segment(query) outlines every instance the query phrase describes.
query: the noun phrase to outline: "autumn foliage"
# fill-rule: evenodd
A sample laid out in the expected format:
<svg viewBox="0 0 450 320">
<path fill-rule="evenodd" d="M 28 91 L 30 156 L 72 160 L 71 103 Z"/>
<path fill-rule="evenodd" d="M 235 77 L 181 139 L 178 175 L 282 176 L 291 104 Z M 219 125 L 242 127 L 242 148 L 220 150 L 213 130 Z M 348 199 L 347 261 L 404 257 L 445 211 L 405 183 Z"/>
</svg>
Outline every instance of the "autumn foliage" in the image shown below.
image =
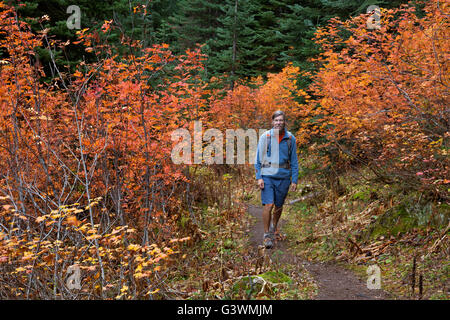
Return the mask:
<svg viewBox="0 0 450 320">
<path fill-rule="evenodd" d="M 286 111 L 288 124 L 293 124 L 299 115 L 300 109 L 300 103 L 294 98 L 306 93 L 296 87 L 296 78 L 300 70 L 289 63 L 280 73 L 274 74 L 268 74 L 267 81 L 263 81 L 262 77 L 258 77 L 252 80 L 251 84 L 240 84 L 235 87 L 233 91 L 228 91 L 226 96 L 223 99 L 215 100 L 211 107 L 212 123 L 221 127 L 231 128 L 256 129 L 270 129 L 271 125 L 270 120 L 273 112 L 277 110 L 282 110 Z"/>
<path fill-rule="evenodd" d="M 0 67 L 0 228 L 0 298 L 151 298 L 160 288 L 162 268 L 174 253 L 183 256 L 177 249 L 178 245 L 194 238 L 196 227 L 187 225 L 181 232 L 177 224 L 180 217 L 187 214 L 184 191 L 189 180 L 184 177 L 184 166 L 175 166 L 170 159 L 172 142 L 170 133 L 177 128 L 189 126 L 191 120 L 202 116 L 206 108 L 208 94 L 199 78 L 203 58 L 197 49 L 175 57 L 165 43 L 144 49 L 139 43 L 123 38 L 131 50 L 123 56 L 114 55 L 104 36 L 112 27 L 106 21 L 101 34 L 80 30 L 78 43 L 99 58 L 95 64 L 81 63 L 75 73 L 54 69 L 56 77 L 50 85 L 41 81 L 43 70 L 36 63 L 34 47 L 44 46 L 50 49 L 65 45 L 48 38 L 45 30 L 37 36 L 32 34 L 28 25 L 17 18 L 15 11 L 0 3 L 0 46 L 4 54 Z M 67 288 L 68 266 L 78 265 L 84 273 L 83 289 L 74 296 Z"/>
<path fill-rule="evenodd" d="M 270 115 L 280 108 L 288 115 L 288 129 L 295 128 L 298 144 L 316 158 L 319 168 L 340 172 L 352 167 L 367 167 L 384 183 L 399 183 L 415 190 L 424 190 L 436 197 L 448 199 L 449 87 L 448 68 L 448 29 L 449 1 L 427 1 L 424 17 L 418 17 L 410 7 L 382 11 L 381 29 L 367 30 L 367 14 L 344 21 L 333 19 L 327 27 L 318 30 L 315 40 L 323 50 L 316 60 L 319 71 L 315 74 L 306 73 L 289 63 L 279 74 L 269 74 L 266 81 L 256 77 L 250 85 L 238 84 L 224 95 L 209 89 L 201 77 L 204 57 L 198 48 L 175 56 L 166 43 L 143 48 L 141 43 L 123 37 L 122 43 L 130 50 L 119 56 L 108 43 L 107 35 L 114 26 L 106 20 L 101 32 L 79 31 L 77 43 L 97 59 L 94 63 L 81 62 L 76 71 L 59 70 L 55 63 L 49 67 L 55 75 L 50 83 L 45 83 L 43 67 L 37 63 L 35 47 L 63 48 L 67 45 L 51 39 L 44 30 L 36 36 L 27 24 L 19 20 L 14 10 L 0 2 L 0 209 L 0 297 L 53 299 L 134 298 L 168 297 L 157 292 L 166 286 L 164 270 L 177 259 L 183 259 L 183 247 L 202 237 L 195 221 L 193 202 L 205 199 L 230 212 L 233 207 L 233 196 L 225 166 L 216 167 L 218 187 L 208 175 L 196 181 L 190 170 L 203 165 L 175 165 L 171 158 L 172 142 L 171 133 L 178 128 L 193 129 L 193 120 L 203 120 L 203 128 L 232 129 L 270 129 Z M 84 272 L 83 288 L 75 294 L 67 288 L 68 267 L 76 265 Z M 298 77 L 310 77 L 313 84 L 304 90 L 298 89 Z"/>
<path fill-rule="evenodd" d="M 449 28 L 449 1 L 428 1 L 425 7 L 425 15 L 422 19 L 414 13 L 414 8 L 405 6 L 399 9 L 382 10 L 379 29 L 367 30 L 367 14 L 346 21 L 332 20 L 329 25 L 316 33 L 316 39 L 323 51 L 316 61 L 321 67 L 317 74 L 311 76 L 314 81 L 308 92 L 311 97 L 306 97 L 307 104 L 302 107 L 302 118 L 299 134 L 310 143 L 309 150 L 321 158 L 324 167 L 332 167 L 339 172 L 355 166 L 369 167 L 378 178 L 386 183 L 399 183 L 412 190 L 426 190 L 438 197 L 448 198 L 449 173 L 448 168 L 449 127 L 448 62 L 449 42 L 446 38 Z"/>
<path fill-rule="evenodd" d="M 380 28 L 368 29 L 367 25 L 368 15 L 362 15 L 345 21 L 331 19 L 329 25 L 316 31 L 315 40 L 323 51 L 314 61 L 318 67 L 317 73 L 306 72 L 289 64 L 279 74 L 269 74 L 266 83 L 260 78 L 254 79 L 253 85 L 239 85 L 213 106 L 215 118 L 223 125 L 245 128 L 270 128 L 269 120 L 273 111 L 281 109 L 286 111 L 289 124 L 295 128 L 300 147 L 316 158 L 315 164 L 326 174 L 327 179 L 335 180 L 338 173 L 353 168 L 367 167 L 380 180 L 388 184 L 399 183 L 412 190 L 424 190 L 440 198 L 448 194 L 448 150 L 449 134 L 448 59 L 449 43 L 444 36 L 448 31 L 448 1 L 430 1 L 425 5 L 423 18 L 416 14 L 414 7 L 404 6 L 398 9 L 382 10 Z M 310 78 L 313 83 L 303 90 L 297 88 L 297 78 Z"/>
</svg>

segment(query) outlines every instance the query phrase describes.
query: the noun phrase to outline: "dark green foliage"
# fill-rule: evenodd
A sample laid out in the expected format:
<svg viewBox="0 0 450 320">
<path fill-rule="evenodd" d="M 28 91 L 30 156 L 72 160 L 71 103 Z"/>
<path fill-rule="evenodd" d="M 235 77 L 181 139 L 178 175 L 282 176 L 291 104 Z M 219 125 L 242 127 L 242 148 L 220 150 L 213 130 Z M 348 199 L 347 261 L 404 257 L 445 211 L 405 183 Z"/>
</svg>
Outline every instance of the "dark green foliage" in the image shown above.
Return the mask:
<svg viewBox="0 0 450 320">
<path fill-rule="evenodd" d="M 81 28 L 100 29 L 105 20 L 113 20 L 114 27 L 106 36 L 109 43 L 113 44 L 120 55 L 131 49 L 120 45 L 122 34 L 130 38 L 142 41 L 145 48 L 157 43 L 169 43 L 174 52 L 179 53 L 202 44 L 204 53 L 208 54 L 205 76 L 208 80 L 213 76 L 223 80 L 222 85 L 231 89 L 237 80 L 246 80 L 252 77 L 280 71 L 287 62 L 292 62 L 303 70 L 314 72 L 317 68 L 309 59 L 317 55 L 320 50 L 312 40 L 316 28 L 324 25 L 333 17 L 347 18 L 365 12 L 370 5 L 378 5 L 382 7 L 395 7 L 408 1 L 402 0 L 387 1 L 369 0 L 305 0 L 300 2 L 293 0 L 110 0 L 96 1 L 88 0 L 78 0 L 75 4 L 81 8 Z M 67 29 L 66 22 L 70 15 L 66 11 L 68 6 L 75 3 L 68 0 L 35 0 L 23 2 L 11 1 L 18 9 L 19 16 L 30 23 L 35 32 L 49 27 L 48 37 L 64 41 L 76 39 L 76 30 Z M 81 46 L 71 44 L 64 49 L 54 49 L 58 67 L 67 66 L 72 67 L 84 60 L 94 60 L 95 55 L 86 53 Z M 38 54 L 48 76 L 53 77 L 55 71 L 50 69 L 49 52 L 39 48 Z M 300 78 L 298 82 L 299 88 L 305 88 L 309 83 L 309 79 Z M 38 21 L 44 15 L 50 16 L 50 21 Z M 17 6 L 24 2 L 27 6 Z"/>
<path fill-rule="evenodd" d="M 223 14 L 221 9 L 223 1 L 219 0 L 179 0 L 177 3 L 177 8 L 175 12 L 174 11 L 169 19 L 169 25 L 172 30 L 172 35 L 175 40 L 174 46 L 180 51 L 183 51 L 188 48 L 192 48 L 199 44 L 203 44 L 216 36 L 218 27 L 220 26 L 219 19 Z"/>
<path fill-rule="evenodd" d="M 255 27 L 254 8 L 249 0 L 226 0 L 222 7 L 223 15 L 219 20 L 221 26 L 216 29 L 217 31 L 216 37 L 208 41 L 205 50 L 209 57 L 208 64 L 210 75 L 219 78 L 225 78 L 230 87 L 233 88 L 235 81 L 241 79 L 257 76 L 258 59 L 255 59 L 254 52 Z"/>
<path fill-rule="evenodd" d="M 180 0 L 178 9 L 169 20 L 174 23 L 175 45 L 179 49 L 191 48 L 197 43 L 205 43 L 204 52 L 210 56 L 207 65 L 208 77 L 214 76 L 227 79 L 225 85 L 232 88 L 237 79 L 243 80 L 260 75 L 264 76 L 269 72 L 279 72 L 287 62 L 291 62 L 305 70 L 314 72 L 318 67 L 308 60 L 316 55 L 320 50 L 312 40 L 316 28 L 325 25 L 331 17 L 339 17 L 343 19 L 365 12 L 370 5 L 378 5 L 382 7 L 395 7 L 407 1 L 347 0 L 307 0 L 299 2 L 294 0 L 226 0 L 221 2 L 201 0 Z M 299 79 L 298 83 L 300 88 L 304 88 L 310 83 L 308 79 Z"/>
<path fill-rule="evenodd" d="M 174 11 L 176 0 L 154 0 L 150 1 L 138 0 L 104 0 L 100 1 L 84 0 L 79 0 L 75 2 L 67 0 L 34 0 L 20 2 L 14 1 L 19 17 L 29 23 L 35 32 L 48 28 L 48 38 L 63 41 L 75 41 L 77 29 L 68 29 L 66 20 L 72 15 L 66 11 L 70 5 L 77 5 L 81 12 L 81 29 L 88 28 L 92 30 L 99 30 L 106 20 L 112 20 L 118 28 L 113 30 L 107 35 L 107 39 L 120 53 L 124 53 L 126 48 L 121 48 L 120 41 L 123 33 L 127 37 L 143 41 L 144 46 L 170 41 L 166 18 Z M 95 59 L 95 55 L 85 52 L 84 48 L 78 45 L 70 44 L 63 50 L 54 48 L 58 68 L 65 71 L 65 66 L 69 66 L 70 70 L 84 60 L 91 61 Z M 36 50 L 47 75 L 53 77 L 55 73 L 51 67 L 49 50 L 41 48 Z M 147 5 L 147 15 L 143 14 L 143 9 L 135 12 L 135 9 L 143 5 Z M 44 15 L 49 17 L 49 21 L 41 19 Z M 21 2 L 26 6 L 20 6 Z M 44 43 L 45 48 L 48 43 Z"/>
</svg>

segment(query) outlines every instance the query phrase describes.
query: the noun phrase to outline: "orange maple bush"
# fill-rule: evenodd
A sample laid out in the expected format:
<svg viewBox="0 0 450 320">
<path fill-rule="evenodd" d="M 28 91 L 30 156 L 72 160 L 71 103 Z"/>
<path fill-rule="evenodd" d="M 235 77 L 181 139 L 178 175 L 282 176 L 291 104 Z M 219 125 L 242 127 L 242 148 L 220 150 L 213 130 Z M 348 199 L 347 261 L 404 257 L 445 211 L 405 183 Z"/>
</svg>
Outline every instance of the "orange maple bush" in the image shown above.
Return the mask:
<svg viewBox="0 0 450 320">
<path fill-rule="evenodd" d="M 315 152 L 322 158 L 324 166 L 344 169 L 351 165 L 366 165 L 380 178 L 387 183 L 397 182 L 414 189 L 425 189 L 439 197 L 448 198 L 448 157 L 449 137 L 448 54 L 450 44 L 446 37 L 449 31 L 449 1 L 428 1 L 425 7 L 425 15 L 422 19 L 414 14 L 414 8 L 404 6 L 398 9 L 383 10 L 379 29 L 367 30 L 367 14 L 345 21 L 333 19 L 328 26 L 317 30 L 316 39 L 324 51 L 316 60 L 320 67 L 308 92 L 312 97 L 306 96 L 307 104 L 302 108 L 299 135 L 311 142 L 309 150 Z"/>
<path fill-rule="evenodd" d="M 304 91 L 297 88 L 297 76 L 300 70 L 299 68 L 292 65 L 290 62 L 282 71 L 276 74 L 268 74 L 268 79 L 266 83 L 258 88 L 255 94 L 255 100 L 259 115 L 262 121 L 266 122 L 270 121 L 273 112 L 277 110 L 283 110 L 286 114 L 286 119 L 289 127 L 293 125 L 300 115 L 301 104 L 296 99 L 296 97 L 306 94 Z"/>
<path fill-rule="evenodd" d="M 210 122 L 222 128 L 238 128 L 247 129 L 251 128 L 257 130 L 271 128 L 271 116 L 274 111 L 278 110 L 282 110 L 286 112 L 288 123 L 293 123 L 298 118 L 301 105 L 294 98 L 306 93 L 296 87 L 296 78 L 299 72 L 299 68 L 289 64 L 279 73 L 275 74 L 268 74 L 267 81 L 264 82 L 261 76 L 251 80 L 251 84 L 237 84 L 233 90 L 227 91 L 225 97 L 214 101 L 211 106 Z"/>
<path fill-rule="evenodd" d="M 189 126 L 192 120 L 200 118 L 206 112 L 208 92 L 199 77 L 204 58 L 197 49 L 175 57 L 166 43 L 143 49 L 139 43 L 124 38 L 124 43 L 134 50 L 121 57 L 114 55 L 104 36 L 85 29 L 78 32 L 79 43 L 99 58 L 97 63 L 81 63 L 74 74 L 56 69 L 58 75 L 50 85 L 42 83 L 43 69 L 33 63 L 36 46 L 45 46 L 50 50 L 56 46 L 65 46 L 48 39 L 45 31 L 37 35 L 32 34 L 28 25 L 18 19 L 14 10 L 0 1 L 0 47 L 3 53 L 0 68 L 0 280 L 0 297 L 5 298 L 151 298 L 165 284 L 162 271 L 173 254 L 181 254 L 177 246 L 195 236 L 195 225 L 180 231 L 176 222 L 186 213 L 185 192 L 189 180 L 185 176 L 186 166 L 172 164 L 171 155 L 173 130 Z M 78 265 L 83 275 L 82 287 L 78 292 L 67 288 L 68 268 Z M 106 21 L 102 31 L 105 35 L 113 26 Z"/>
</svg>

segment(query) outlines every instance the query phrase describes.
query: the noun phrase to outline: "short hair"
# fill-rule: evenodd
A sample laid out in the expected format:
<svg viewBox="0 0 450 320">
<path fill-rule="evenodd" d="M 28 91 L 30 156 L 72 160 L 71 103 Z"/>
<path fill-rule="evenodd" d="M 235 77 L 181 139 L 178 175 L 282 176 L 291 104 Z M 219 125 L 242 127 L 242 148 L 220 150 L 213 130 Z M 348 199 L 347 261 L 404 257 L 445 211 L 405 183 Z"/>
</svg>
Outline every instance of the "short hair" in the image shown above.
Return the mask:
<svg viewBox="0 0 450 320">
<path fill-rule="evenodd" d="M 287 121 L 286 120 L 286 117 L 284 112 L 280 110 L 275 111 L 272 115 L 272 119 L 273 121 L 276 117 L 280 116 L 283 116 L 283 120 Z"/>
</svg>

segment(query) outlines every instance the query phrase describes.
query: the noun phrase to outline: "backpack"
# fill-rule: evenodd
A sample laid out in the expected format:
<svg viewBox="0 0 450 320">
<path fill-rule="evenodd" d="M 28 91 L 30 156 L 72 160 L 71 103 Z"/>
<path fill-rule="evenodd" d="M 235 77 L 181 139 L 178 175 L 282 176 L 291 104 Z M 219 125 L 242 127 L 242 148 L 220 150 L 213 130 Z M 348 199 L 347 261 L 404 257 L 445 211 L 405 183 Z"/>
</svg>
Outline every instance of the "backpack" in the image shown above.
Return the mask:
<svg viewBox="0 0 450 320">
<path fill-rule="evenodd" d="M 267 157 L 268 150 L 268 146 L 271 142 L 271 136 L 270 132 L 266 134 L 266 138 L 265 142 L 264 147 L 263 159 L 262 164 L 264 164 L 265 160 L 266 155 Z M 292 144 L 292 135 L 288 133 L 287 133 L 289 137 L 287 142 L 288 146 L 288 162 L 290 166 L 290 161 L 292 152 L 291 148 Z"/>
</svg>

